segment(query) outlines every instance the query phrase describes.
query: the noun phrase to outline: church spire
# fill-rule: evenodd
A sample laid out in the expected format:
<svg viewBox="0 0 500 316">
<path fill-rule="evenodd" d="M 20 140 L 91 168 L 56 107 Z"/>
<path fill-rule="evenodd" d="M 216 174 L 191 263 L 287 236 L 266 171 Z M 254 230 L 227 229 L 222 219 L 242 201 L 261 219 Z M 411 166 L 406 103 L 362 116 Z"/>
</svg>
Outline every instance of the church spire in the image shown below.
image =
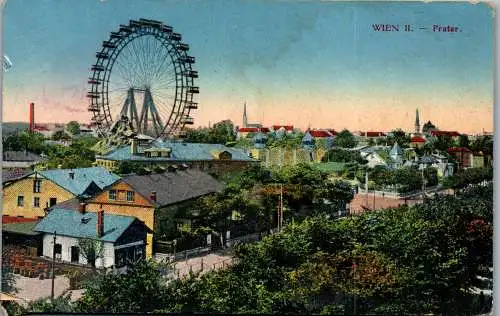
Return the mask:
<svg viewBox="0 0 500 316">
<path fill-rule="evenodd" d="M 246 100 L 244 103 L 243 119 L 243 127 L 248 127 L 248 120 L 246 108 Z"/>
<path fill-rule="evenodd" d="M 415 128 L 415 133 L 420 133 L 420 126 L 419 115 L 419 111 L 417 107 L 416 111 Z"/>
</svg>

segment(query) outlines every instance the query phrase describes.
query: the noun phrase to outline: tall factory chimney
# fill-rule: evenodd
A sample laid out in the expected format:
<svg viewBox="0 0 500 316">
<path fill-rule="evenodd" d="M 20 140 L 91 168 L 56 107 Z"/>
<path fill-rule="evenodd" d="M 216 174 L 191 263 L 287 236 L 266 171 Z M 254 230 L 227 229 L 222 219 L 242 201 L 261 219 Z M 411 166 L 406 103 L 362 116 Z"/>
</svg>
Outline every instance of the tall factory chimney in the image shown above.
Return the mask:
<svg viewBox="0 0 500 316">
<path fill-rule="evenodd" d="M 32 132 L 33 132 L 35 128 L 34 113 L 34 103 L 32 102 L 30 103 L 29 118 L 29 131 Z"/>
</svg>

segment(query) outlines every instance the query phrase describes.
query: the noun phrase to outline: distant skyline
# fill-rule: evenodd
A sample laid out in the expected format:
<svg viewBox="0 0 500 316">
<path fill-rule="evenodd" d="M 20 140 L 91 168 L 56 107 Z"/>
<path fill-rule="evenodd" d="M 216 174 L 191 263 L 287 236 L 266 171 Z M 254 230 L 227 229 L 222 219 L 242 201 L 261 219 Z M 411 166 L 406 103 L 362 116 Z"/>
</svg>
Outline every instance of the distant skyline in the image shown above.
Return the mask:
<svg viewBox="0 0 500 316">
<path fill-rule="evenodd" d="M 28 102 L 36 102 L 36 122 L 70 121 L 89 122 L 88 103 L 85 97 L 90 66 L 95 62 L 95 53 L 110 33 L 131 19 L 148 18 L 163 21 L 182 34 L 184 42 L 190 45 L 190 55 L 197 57 L 195 67 L 201 76 L 195 83 L 201 89 L 197 99 L 201 107 L 192 114 L 198 127 L 230 118 L 237 126 L 242 124 L 243 105 L 246 101 L 249 122 L 260 122 L 266 125 L 290 124 L 303 129 L 309 127 L 360 130 L 414 129 L 415 109 L 419 108 L 421 125 L 430 120 L 442 130 L 457 130 L 468 134 L 493 130 L 493 11 L 487 4 L 402 2 L 382 3 L 364 2 L 268 1 L 254 0 L 250 1 L 112 0 L 101 1 L 59 0 L 7 1 L 4 9 L 3 46 L 14 66 L 4 76 L 3 121 L 28 121 Z M 409 24 L 431 28 L 410 32 L 374 32 L 373 24 Z M 434 24 L 458 26 L 461 31 L 454 33 L 431 32 Z"/>
</svg>

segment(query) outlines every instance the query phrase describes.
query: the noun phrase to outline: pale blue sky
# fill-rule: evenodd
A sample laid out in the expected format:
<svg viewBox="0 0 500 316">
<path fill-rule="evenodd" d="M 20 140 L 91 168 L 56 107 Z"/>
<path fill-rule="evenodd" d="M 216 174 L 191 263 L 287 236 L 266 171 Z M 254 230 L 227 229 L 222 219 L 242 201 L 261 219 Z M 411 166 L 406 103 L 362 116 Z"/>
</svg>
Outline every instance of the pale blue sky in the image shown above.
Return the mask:
<svg viewBox="0 0 500 316">
<path fill-rule="evenodd" d="M 190 54 L 196 57 L 195 68 L 200 72 L 200 106 L 206 106 L 193 116 L 201 124 L 215 120 L 215 109 L 219 104 L 230 119 L 240 120 L 242 102 L 247 99 L 254 120 L 276 120 L 279 116 L 270 112 L 281 107 L 301 108 L 308 99 L 311 103 L 304 106 L 319 111 L 341 108 L 355 99 L 404 99 L 410 96 L 404 110 L 414 114 L 414 95 L 426 95 L 425 100 L 439 100 L 460 99 L 463 92 L 480 102 L 469 107 L 485 109 L 493 107 L 492 9 L 486 5 L 472 5 L 468 3 L 355 3 L 275 1 L 199 1 L 105 0 L 8 0 L 4 10 L 4 51 L 13 61 L 13 68 L 5 77 L 6 96 L 4 120 L 17 119 L 19 112 L 14 108 L 32 99 L 63 114 L 68 97 L 75 100 L 71 107 L 80 108 L 83 121 L 88 115 L 84 111 L 85 100 L 75 90 L 85 90 L 89 67 L 95 60 L 94 56 L 100 45 L 121 24 L 127 24 L 129 19 L 148 18 L 162 21 L 174 27 L 191 47 Z M 374 32 L 371 25 L 375 23 L 408 24 L 430 27 L 434 24 L 459 26 L 462 32 L 453 34 L 435 33 L 428 31 L 390 33 Z M 291 124 L 306 125 L 290 115 Z M 315 115 L 309 115 L 306 120 L 315 122 Z M 458 108 L 470 105 L 456 103 Z M 492 129 L 492 122 L 483 124 Z M 432 102 L 422 106 L 432 108 Z M 484 112 L 479 120 L 485 122 Z M 324 104 L 317 100 L 330 100 Z M 417 98 L 416 102 L 425 103 Z"/>
</svg>

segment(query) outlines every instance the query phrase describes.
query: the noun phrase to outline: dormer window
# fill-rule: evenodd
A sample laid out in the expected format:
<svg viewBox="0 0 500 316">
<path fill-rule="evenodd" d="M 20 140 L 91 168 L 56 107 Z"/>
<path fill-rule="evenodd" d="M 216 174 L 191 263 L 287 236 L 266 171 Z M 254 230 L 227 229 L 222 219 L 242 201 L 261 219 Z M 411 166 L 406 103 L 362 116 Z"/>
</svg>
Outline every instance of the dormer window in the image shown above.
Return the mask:
<svg viewBox="0 0 500 316">
<path fill-rule="evenodd" d="M 116 200 L 117 196 L 117 194 L 116 190 L 110 190 L 108 194 L 109 200 Z"/>
<path fill-rule="evenodd" d="M 35 193 L 39 193 L 41 192 L 41 188 L 42 180 L 40 179 L 36 179 L 34 180 L 33 191 Z"/>
</svg>

